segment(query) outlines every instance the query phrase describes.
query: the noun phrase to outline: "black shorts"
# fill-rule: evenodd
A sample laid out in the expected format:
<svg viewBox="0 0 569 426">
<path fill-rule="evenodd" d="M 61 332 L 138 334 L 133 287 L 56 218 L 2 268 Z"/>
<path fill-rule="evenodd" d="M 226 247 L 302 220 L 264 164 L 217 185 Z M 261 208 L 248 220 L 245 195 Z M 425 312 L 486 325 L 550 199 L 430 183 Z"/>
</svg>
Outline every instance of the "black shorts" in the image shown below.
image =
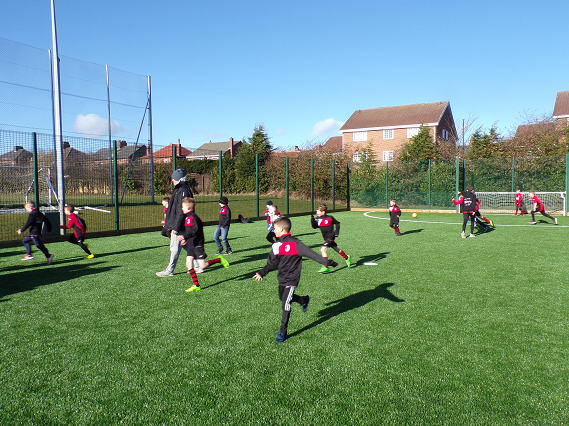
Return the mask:
<svg viewBox="0 0 569 426">
<path fill-rule="evenodd" d="M 186 249 L 188 258 L 190 256 L 196 259 L 206 259 L 207 255 L 205 253 L 204 247 L 202 246 L 198 247 L 194 247 L 190 245 L 187 244 L 183 247 Z"/>
<path fill-rule="evenodd" d="M 326 240 L 323 244 L 322 246 L 324 247 L 328 247 L 333 248 L 338 246 L 334 240 Z"/>
</svg>

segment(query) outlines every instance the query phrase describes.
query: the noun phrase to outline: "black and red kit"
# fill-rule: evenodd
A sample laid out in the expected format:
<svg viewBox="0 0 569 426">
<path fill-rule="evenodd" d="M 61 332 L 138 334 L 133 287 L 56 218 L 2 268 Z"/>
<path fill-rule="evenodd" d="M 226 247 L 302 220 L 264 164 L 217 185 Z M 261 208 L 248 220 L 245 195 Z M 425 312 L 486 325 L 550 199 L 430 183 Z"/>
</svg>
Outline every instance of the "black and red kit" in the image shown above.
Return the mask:
<svg viewBox="0 0 569 426">
<path fill-rule="evenodd" d="M 333 217 L 326 214 L 315 218 L 312 215 L 311 220 L 311 224 L 314 229 L 319 228 L 326 243 L 327 242 L 334 242 L 335 238 L 339 236 L 340 226 L 340 222 Z"/>
</svg>

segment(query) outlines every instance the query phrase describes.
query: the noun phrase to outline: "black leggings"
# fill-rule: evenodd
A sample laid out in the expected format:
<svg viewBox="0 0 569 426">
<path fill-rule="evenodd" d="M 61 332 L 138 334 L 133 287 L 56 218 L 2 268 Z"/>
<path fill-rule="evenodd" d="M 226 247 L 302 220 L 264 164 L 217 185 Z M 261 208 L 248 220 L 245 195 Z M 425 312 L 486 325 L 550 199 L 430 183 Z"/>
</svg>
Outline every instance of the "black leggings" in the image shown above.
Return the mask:
<svg viewBox="0 0 569 426">
<path fill-rule="evenodd" d="M 74 236 L 76 235 L 71 235 L 68 240 L 70 243 L 79 245 L 83 251 L 89 255 L 93 254 L 89 250 L 84 243 L 84 238 L 83 236 L 77 237 Z"/>
<path fill-rule="evenodd" d="M 469 233 L 473 234 L 474 233 L 475 223 L 475 213 L 473 212 L 466 212 L 468 213 L 463 213 L 463 224 L 462 231 L 464 234 L 466 227 L 469 217 L 471 220 L 471 232 Z"/>
<path fill-rule="evenodd" d="M 555 219 L 551 216 L 544 211 L 546 210 L 543 210 L 539 212 L 542 215 L 550 219 L 554 222 L 555 222 Z M 532 221 L 535 221 L 535 215 L 536 211 L 532 210 L 531 213 L 532 217 Z"/>
</svg>

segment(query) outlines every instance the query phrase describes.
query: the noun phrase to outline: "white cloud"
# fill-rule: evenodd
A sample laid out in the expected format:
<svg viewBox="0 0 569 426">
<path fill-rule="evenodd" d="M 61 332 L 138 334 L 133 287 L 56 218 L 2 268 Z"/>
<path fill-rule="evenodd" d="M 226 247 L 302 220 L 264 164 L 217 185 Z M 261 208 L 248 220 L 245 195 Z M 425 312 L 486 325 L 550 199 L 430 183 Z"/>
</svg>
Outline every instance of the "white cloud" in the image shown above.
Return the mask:
<svg viewBox="0 0 569 426">
<path fill-rule="evenodd" d="M 283 136 L 287 133 L 285 129 L 279 127 L 278 129 L 277 127 L 276 134 L 274 135 L 279 136 Z"/>
<path fill-rule="evenodd" d="M 310 136 L 315 137 L 332 134 L 333 133 L 339 133 L 339 130 L 345 122 L 338 121 L 332 118 L 330 118 L 319 122 L 314 125 L 313 130 Z"/>
<path fill-rule="evenodd" d="M 85 137 L 91 137 L 89 138 L 108 136 L 109 127 L 108 124 L 108 120 L 96 114 L 85 114 L 87 115 L 78 114 L 75 122 L 72 127 L 72 130 L 77 133 L 81 134 Z M 111 121 L 111 130 L 112 134 L 119 134 L 124 130 L 118 121 Z"/>
</svg>

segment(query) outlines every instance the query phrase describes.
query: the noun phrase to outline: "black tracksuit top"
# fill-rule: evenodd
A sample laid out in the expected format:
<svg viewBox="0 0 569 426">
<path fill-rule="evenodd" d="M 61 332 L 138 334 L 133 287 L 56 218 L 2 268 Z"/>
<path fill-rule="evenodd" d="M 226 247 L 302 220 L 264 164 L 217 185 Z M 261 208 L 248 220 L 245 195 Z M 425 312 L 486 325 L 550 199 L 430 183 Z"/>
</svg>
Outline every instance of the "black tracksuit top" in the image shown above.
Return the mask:
<svg viewBox="0 0 569 426">
<path fill-rule="evenodd" d="M 299 282 L 302 268 L 302 257 L 307 257 L 323 265 L 330 265 L 333 261 L 324 258 L 315 252 L 299 240 L 288 233 L 280 237 L 272 246 L 272 250 L 269 254 L 266 266 L 257 273 L 263 277 L 273 270 L 278 269 L 278 274 L 277 278 L 280 286 L 297 286 Z"/>
<path fill-rule="evenodd" d="M 28 228 L 30 228 L 29 235 L 37 236 L 41 236 L 43 224 L 45 223 L 48 232 L 51 232 L 52 227 L 50 221 L 45 217 L 46 216 L 35 207 L 29 214 L 27 221 L 20 231 L 23 232 Z"/>
<path fill-rule="evenodd" d="M 320 228 L 323 237 L 325 241 L 334 241 L 339 234 L 340 228 L 340 222 L 333 217 L 326 214 L 317 218 L 311 217 L 311 224 L 314 229 Z"/>
</svg>

